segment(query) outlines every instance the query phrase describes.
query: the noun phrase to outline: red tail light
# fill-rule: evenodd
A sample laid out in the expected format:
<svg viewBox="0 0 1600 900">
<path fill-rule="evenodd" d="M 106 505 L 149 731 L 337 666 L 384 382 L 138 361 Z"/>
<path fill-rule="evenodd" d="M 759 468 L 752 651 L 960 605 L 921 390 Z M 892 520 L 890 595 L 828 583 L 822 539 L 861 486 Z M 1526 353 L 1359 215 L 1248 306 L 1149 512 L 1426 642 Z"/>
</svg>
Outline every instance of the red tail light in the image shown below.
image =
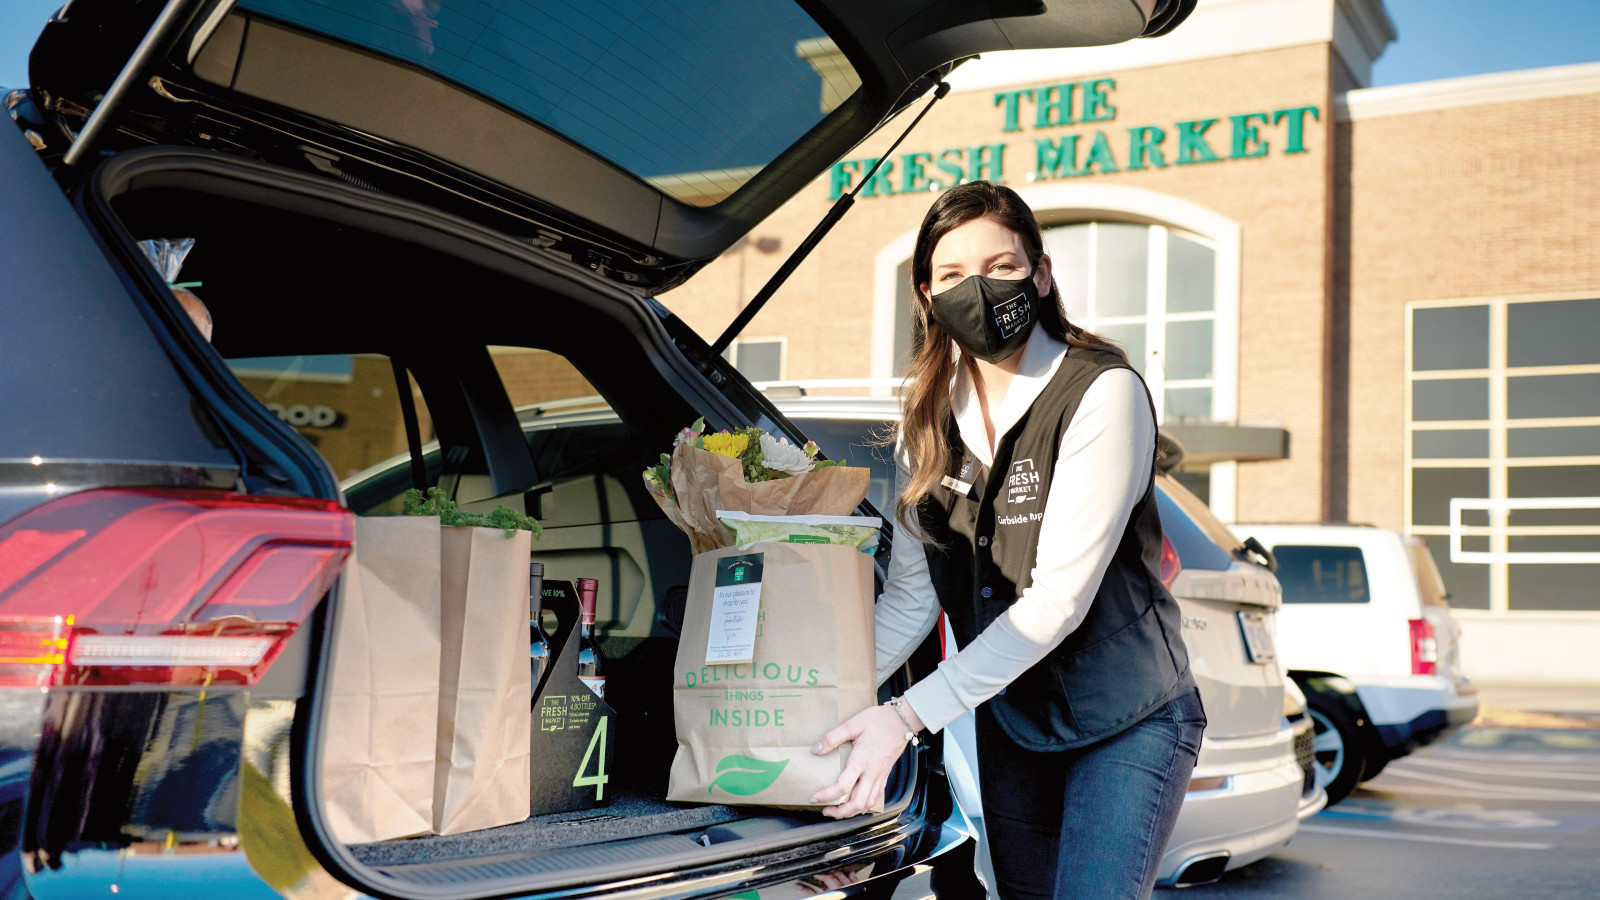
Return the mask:
<svg viewBox="0 0 1600 900">
<path fill-rule="evenodd" d="M 1410 619 L 1409 622 L 1411 665 L 1413 675 L 1436 675 L 1438 655 L 1438 647 L 1433 627 L 1427 619 Z"/>
<path fill-rule="evenodd" d="M 244 495 L 200 490 L 104 489 L 77 493 L 34 509 L 0 529 L 0 686 L 254 684 L 266 671 L 311 608 L 329 589 L 352 545 L 353 516 L 333 501 Z"/>
<path fill-rule="evenodd" d="M 1170 589 L 1175 579 L 1181 570 L 1181 561 L 1174 546 L 1163 530 L 1159 574 L 1163 583 Z"/>
</svg>

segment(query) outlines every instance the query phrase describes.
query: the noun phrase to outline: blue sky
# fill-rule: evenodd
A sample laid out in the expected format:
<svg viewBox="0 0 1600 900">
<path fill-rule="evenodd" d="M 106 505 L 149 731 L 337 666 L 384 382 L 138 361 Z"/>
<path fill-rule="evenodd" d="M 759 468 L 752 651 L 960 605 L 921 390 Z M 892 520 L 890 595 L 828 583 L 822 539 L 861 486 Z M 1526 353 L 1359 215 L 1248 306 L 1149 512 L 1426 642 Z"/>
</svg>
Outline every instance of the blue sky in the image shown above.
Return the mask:
<svg viewBox="0 0 1600 900">
<path fill-rule="evenodd" d="M 1387 7 L 1401 34 L 1374 66 L 1374 85 L 1385 85 L 1499 71 L 1600 60 L 1600 3 L 1595 0 L 1545 0 L 1539 3 L 1507 3 L 1502 0 L 1387 0 Z M 26 83 L 26 56 L 42 24 L 63 0 L 0 0 L 0 86 L 15 87 Z"/>
</svg>

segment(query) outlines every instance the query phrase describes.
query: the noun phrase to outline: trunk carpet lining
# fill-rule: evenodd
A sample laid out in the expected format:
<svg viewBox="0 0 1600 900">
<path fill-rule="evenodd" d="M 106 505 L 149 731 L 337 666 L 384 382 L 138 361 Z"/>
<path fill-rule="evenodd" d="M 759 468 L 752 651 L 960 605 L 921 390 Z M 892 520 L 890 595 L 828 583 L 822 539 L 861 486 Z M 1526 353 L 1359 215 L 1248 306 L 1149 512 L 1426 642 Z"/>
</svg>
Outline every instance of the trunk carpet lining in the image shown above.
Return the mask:
<svg viewBox="0 0 1600 900">
<path fill-rule="evenodd" d="M 349 846 L 351 853 L 364 864 L 377 867 L 478 858 L 522 852 L 587 845 L 691 829 L 703 829 L 758 814 L 754 809 L 739 810 L 725 805 L 695 805 L 674 803 L 623 788 L 608 807 L 531 817 L 520 823 L 449 836 L 437 835 Z"/>
</svg>

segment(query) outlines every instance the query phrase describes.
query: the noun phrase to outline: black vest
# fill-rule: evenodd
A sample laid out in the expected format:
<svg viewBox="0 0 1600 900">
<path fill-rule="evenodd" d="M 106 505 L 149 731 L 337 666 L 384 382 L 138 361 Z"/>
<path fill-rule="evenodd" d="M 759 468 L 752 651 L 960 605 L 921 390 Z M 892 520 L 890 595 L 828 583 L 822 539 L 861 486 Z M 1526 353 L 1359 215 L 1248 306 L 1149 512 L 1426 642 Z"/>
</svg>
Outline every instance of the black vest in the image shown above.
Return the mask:
<svg viewBox="0 0 1600 900">
<path fill-rule="evenodd" d="M 1194 684 L 1182 635 L 1179 606 L 1159 577 L 1162 537 L 1152 472 L 1082 623 L 1045 657 L 989 702 L 999 724 L 1018 745 L 1036 751 L 1062 750 L 1088 744 L 1125 729 Z M 1064 434 L 1092 380 L 1105 371 L 1129 366 L 1113 353 L 1070 347 L 1054 376 L 1023 417 L 997 441 L 993 469 L 985 467 L 964 447 L 952 413 L 946 422 L 951 461 L 948 476 L 918 507 L 923 532 L 935 543 L 925 545 L 932 582 L 955 635 L 966 647 L 1030 586 L 1044 505 Z"/>
</svg>

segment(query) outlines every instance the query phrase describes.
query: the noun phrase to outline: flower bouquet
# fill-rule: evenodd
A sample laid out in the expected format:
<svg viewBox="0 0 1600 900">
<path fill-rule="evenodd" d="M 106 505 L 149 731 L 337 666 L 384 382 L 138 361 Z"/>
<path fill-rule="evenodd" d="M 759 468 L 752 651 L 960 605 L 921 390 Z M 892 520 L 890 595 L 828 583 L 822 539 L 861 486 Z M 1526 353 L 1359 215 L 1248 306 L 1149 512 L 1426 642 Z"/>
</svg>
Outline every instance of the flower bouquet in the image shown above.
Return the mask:
<svg viewBox="0 0 1600 900">
<path fill-rule="evenodd" d="M 677 435 L 671 452 L 661 454 L 660 463 L 643 471 L 648 490 L 674 524 L 689 536 L 694 554 L 735 545 L 734 534 L 718 520 L 718 509 L 777 516 L 808 515 L 849 516 L 864 499 L 869 486 L 870 470 L 816 459 L 818 448 L 813 441 L 799 447 L 753 426 L 706 434 L 703 417 Z"/>
</svg>

